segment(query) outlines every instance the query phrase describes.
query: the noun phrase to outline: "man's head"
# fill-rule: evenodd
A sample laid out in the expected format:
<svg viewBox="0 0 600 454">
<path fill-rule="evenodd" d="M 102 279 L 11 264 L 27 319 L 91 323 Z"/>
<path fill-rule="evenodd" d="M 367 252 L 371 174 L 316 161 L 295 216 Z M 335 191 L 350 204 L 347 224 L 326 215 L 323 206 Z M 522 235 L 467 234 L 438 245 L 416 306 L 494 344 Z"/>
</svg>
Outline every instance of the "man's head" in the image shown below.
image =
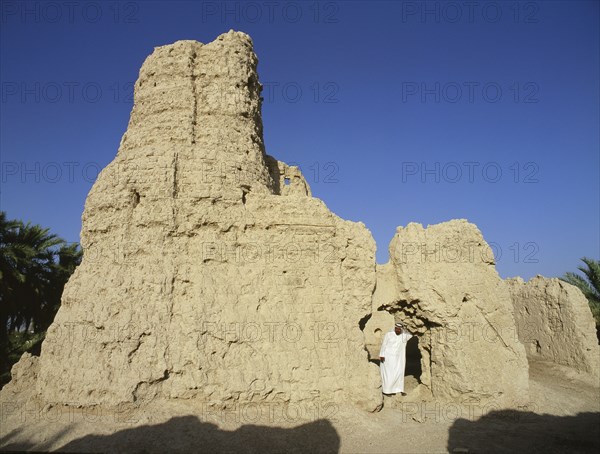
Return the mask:
<svg viewBox="0 0 600 454">
<path fill-rule="evenodd" d="M 404 325 L 401 323 L 395 323 L 394 330 L 397 335 L 401 334 L 404 328 Z"/>
</svg>

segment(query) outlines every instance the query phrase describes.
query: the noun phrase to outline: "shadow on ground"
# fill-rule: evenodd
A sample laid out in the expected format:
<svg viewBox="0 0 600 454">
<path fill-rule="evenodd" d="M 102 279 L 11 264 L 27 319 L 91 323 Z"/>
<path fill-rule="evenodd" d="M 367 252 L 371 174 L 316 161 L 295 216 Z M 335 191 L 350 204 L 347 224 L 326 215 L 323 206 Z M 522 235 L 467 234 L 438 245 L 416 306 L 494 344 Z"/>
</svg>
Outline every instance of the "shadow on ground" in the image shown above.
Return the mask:
<svg viewBox="0 0 600 454">
<path fill-rule="evenodd" d="M 126 452 L 130 453 L 151 452 L 241 452 L 246 453 L 297 452 L 338 453 L 340 446 L 340 438 L 332 424 L 327 420 L 319 420 L 290 429 L 252 425 L 245 425 L 234 431 L 220 430 L 217 425 L 200 421 L 196 416 L 173 417 L 163 424 L 141 426 L 122 430 L 110 435 L 88 435 L 72 441 L 58 448 L 61 452 Z M 6 438 L 1 450 L 46 450 L 53 442 L 46 442 L 43 446 L 11 443 Z"/>
<path fill-rule="evenodd" d="M 449 429 L 448 452 L 489 453 L 512 453 L 516 452 L 541 453 L 595 453 L 600 452 L 600 413 L 580 413 L 574 416 L 557 416 L 509 410 L 491 412 L 475 421 L 457 419 Z"/>
</svg>

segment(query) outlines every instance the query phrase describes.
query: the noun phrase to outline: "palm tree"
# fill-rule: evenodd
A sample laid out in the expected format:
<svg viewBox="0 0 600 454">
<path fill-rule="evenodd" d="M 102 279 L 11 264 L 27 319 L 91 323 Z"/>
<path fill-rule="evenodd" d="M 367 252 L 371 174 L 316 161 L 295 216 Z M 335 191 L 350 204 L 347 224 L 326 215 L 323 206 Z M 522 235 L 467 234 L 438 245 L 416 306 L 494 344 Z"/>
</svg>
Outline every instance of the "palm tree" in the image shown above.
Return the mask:
<svg viewBox="0 0 600 454">
<path fill-rule="evenodd" d="M 28 223 L 19 229 L 18 241 L 27 247 L 29 252 L 26 263 L 22 263 L 21 273 L 26 277 L 23 285 L 19 287 L 20 310 L 17 314 L 17 328 L 22 327 L 28 329 L 40 319 L 42 311 L 47 302 L 47 291 L 54 283 L 52 278 L 54 265 L 55 248 L 63 245 L 64 241 L 55 235 L 49 233 L 49 229 Z"/>
<path fill-rule="evenodd" d="M 60 306 L 63 289 L 70 276 L 81 261 L 82 253 L 77 243 L 68 244 L 46 228 L 17 220 L 9 220 L 4 212 L 0 211 L 0 386 L 10 381 L 10 369 L 26 350 L 33 353 L 38 352 L 47 330 Z"/>
<path fill-rule="evenodd" d="M 19 264 L 25 260 L 28 254 L 27 247 L 16 240 L 18 231 L 22 226 L 22 222 L 15 220 L 8 220 L 5 212 L 0 212 L 0 346 L 6 345 L 9 317 L 16 312 L 16 300 L 14 296 L 18 287 L 24 283 L 25 277 L 21 272 Z"/>
<path fill-rule="evenodd" d="M 80 262 L 82 254 L 77 244 L 69 245 L 57 236 L 50 233 L 49 229 L 16 220 L 8 220 L 5 212 L 0 212 L 0 346 L 7 347 L 8 336 L 12 332 L 23 330 L 31 330 L 37 333 L 45 331 L 52 321 L 59 307 L 63 288 L 69 277 Z"/>
<path fill-rule="evenodd" d="M 585 263 L 586 267 L 581 266 L 577 268 L 584 274 L 586 278 L 582 277 L 581 275 L 570 272 L 565 273 L 561 280 L 562 280 L 578 287 L 590 301 L 596 304 L 600 304 L 600 261 L 585 257 L 580 259 Z"/>
<path fill-rule="evenodd" d="M 569 272 L 565 273 L 560 279 L 579 288 L 588 300 L 591 310 L 596 322 L 597 333 L 600 337 L 600 261 L 585 257 L 580 260 L 582 260 L 586 266 L 582 266 L 578 267 L 585 277 L 575 273 Z"/>
</svg>

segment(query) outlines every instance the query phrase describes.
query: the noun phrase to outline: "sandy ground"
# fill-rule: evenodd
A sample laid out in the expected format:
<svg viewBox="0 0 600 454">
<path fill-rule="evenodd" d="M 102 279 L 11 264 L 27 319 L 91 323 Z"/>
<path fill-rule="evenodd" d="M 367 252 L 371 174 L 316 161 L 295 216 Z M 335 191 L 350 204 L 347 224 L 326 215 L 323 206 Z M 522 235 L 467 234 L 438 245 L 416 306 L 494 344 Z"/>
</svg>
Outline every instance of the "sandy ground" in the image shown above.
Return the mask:
<svg viewBox="0 0 600 454">
<path fill-rule="evenodd" d="M 305 407 L 298 405 L 289 407 L 249 405 L 225 411 L 191 401 L 150 402 L 143 405 L 143 410 L 134 408 L 113 410 L 46 407 L 32 399 L 20 402 L 1 402 L 0 450 L 19 450 L 85 452 L 338 452 L 346 453 L 525 452 L 600 452 L 600 388 L 585 382 L 571 370 L 548 363 L 531 363 L 530 368 L 530 405 L 520 410 L 499 410 L 491 406 L 481 408 L 475 405 L 460 406 L 433 402 L 420 403 L 410 402 L 410 395 L 386 397 L 383 411 L 372 413 L 333 404 Z M 416 385 L 414 379 L 407 379 L 407 391 Z"/>
</svg>

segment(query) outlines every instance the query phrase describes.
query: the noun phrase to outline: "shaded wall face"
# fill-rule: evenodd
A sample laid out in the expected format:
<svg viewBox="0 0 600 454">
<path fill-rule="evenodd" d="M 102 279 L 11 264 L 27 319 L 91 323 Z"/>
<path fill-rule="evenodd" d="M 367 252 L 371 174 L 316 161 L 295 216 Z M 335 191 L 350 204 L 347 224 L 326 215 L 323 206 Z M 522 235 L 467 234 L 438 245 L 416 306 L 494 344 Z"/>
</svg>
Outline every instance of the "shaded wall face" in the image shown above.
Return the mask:
<svg viewBox="0 0 600 454">
<path fill-rule="evenodd" d="M 186 41 L 159 48 L 146 60 L 136 84 L 135 105 L 117 157 L 99 176 L 86 201 L 82 234 L 84 260 L 65 288 L 63 303 L 43 345 L 38 388 L 46 400 L 89 405 L 147 401 L 158 397 L 190 398 L 226 404 L 239 401 L 296 402 L 319 400 L 326 402 L 356 402 L 371 410 L 381 402 L 378 369 L 368 362 L 358 321 L 369 311 L 375 279 L 375 243 L 365 226 L 343 220 L 332 214 L 322 202 L 313 198 L 300 173 L 280 163 L 265 164 L 256 62 L 248 37 L 230 32 L 209 45 Z M 294 190 L 275 190 L 273 166 L 296 179 Z M 219 165 L 239 165 L 240 173 Z"/>
<path fill-rule="evenodd" d="M 600 353 L 595 330 L 595 323 L 587 300 L 580 290 L 569 284 L 556 279 L 549 279 L 537 276 L 526 283 L 519 278 L 506 280 L 510 292 L 515 313 L 519 339 L 526 348 L 527 356 L 530 360 L 545 360 L 572 367 L 577 370 L 587 373 L 596 384 L 600 373 Z"/>
</svg>

